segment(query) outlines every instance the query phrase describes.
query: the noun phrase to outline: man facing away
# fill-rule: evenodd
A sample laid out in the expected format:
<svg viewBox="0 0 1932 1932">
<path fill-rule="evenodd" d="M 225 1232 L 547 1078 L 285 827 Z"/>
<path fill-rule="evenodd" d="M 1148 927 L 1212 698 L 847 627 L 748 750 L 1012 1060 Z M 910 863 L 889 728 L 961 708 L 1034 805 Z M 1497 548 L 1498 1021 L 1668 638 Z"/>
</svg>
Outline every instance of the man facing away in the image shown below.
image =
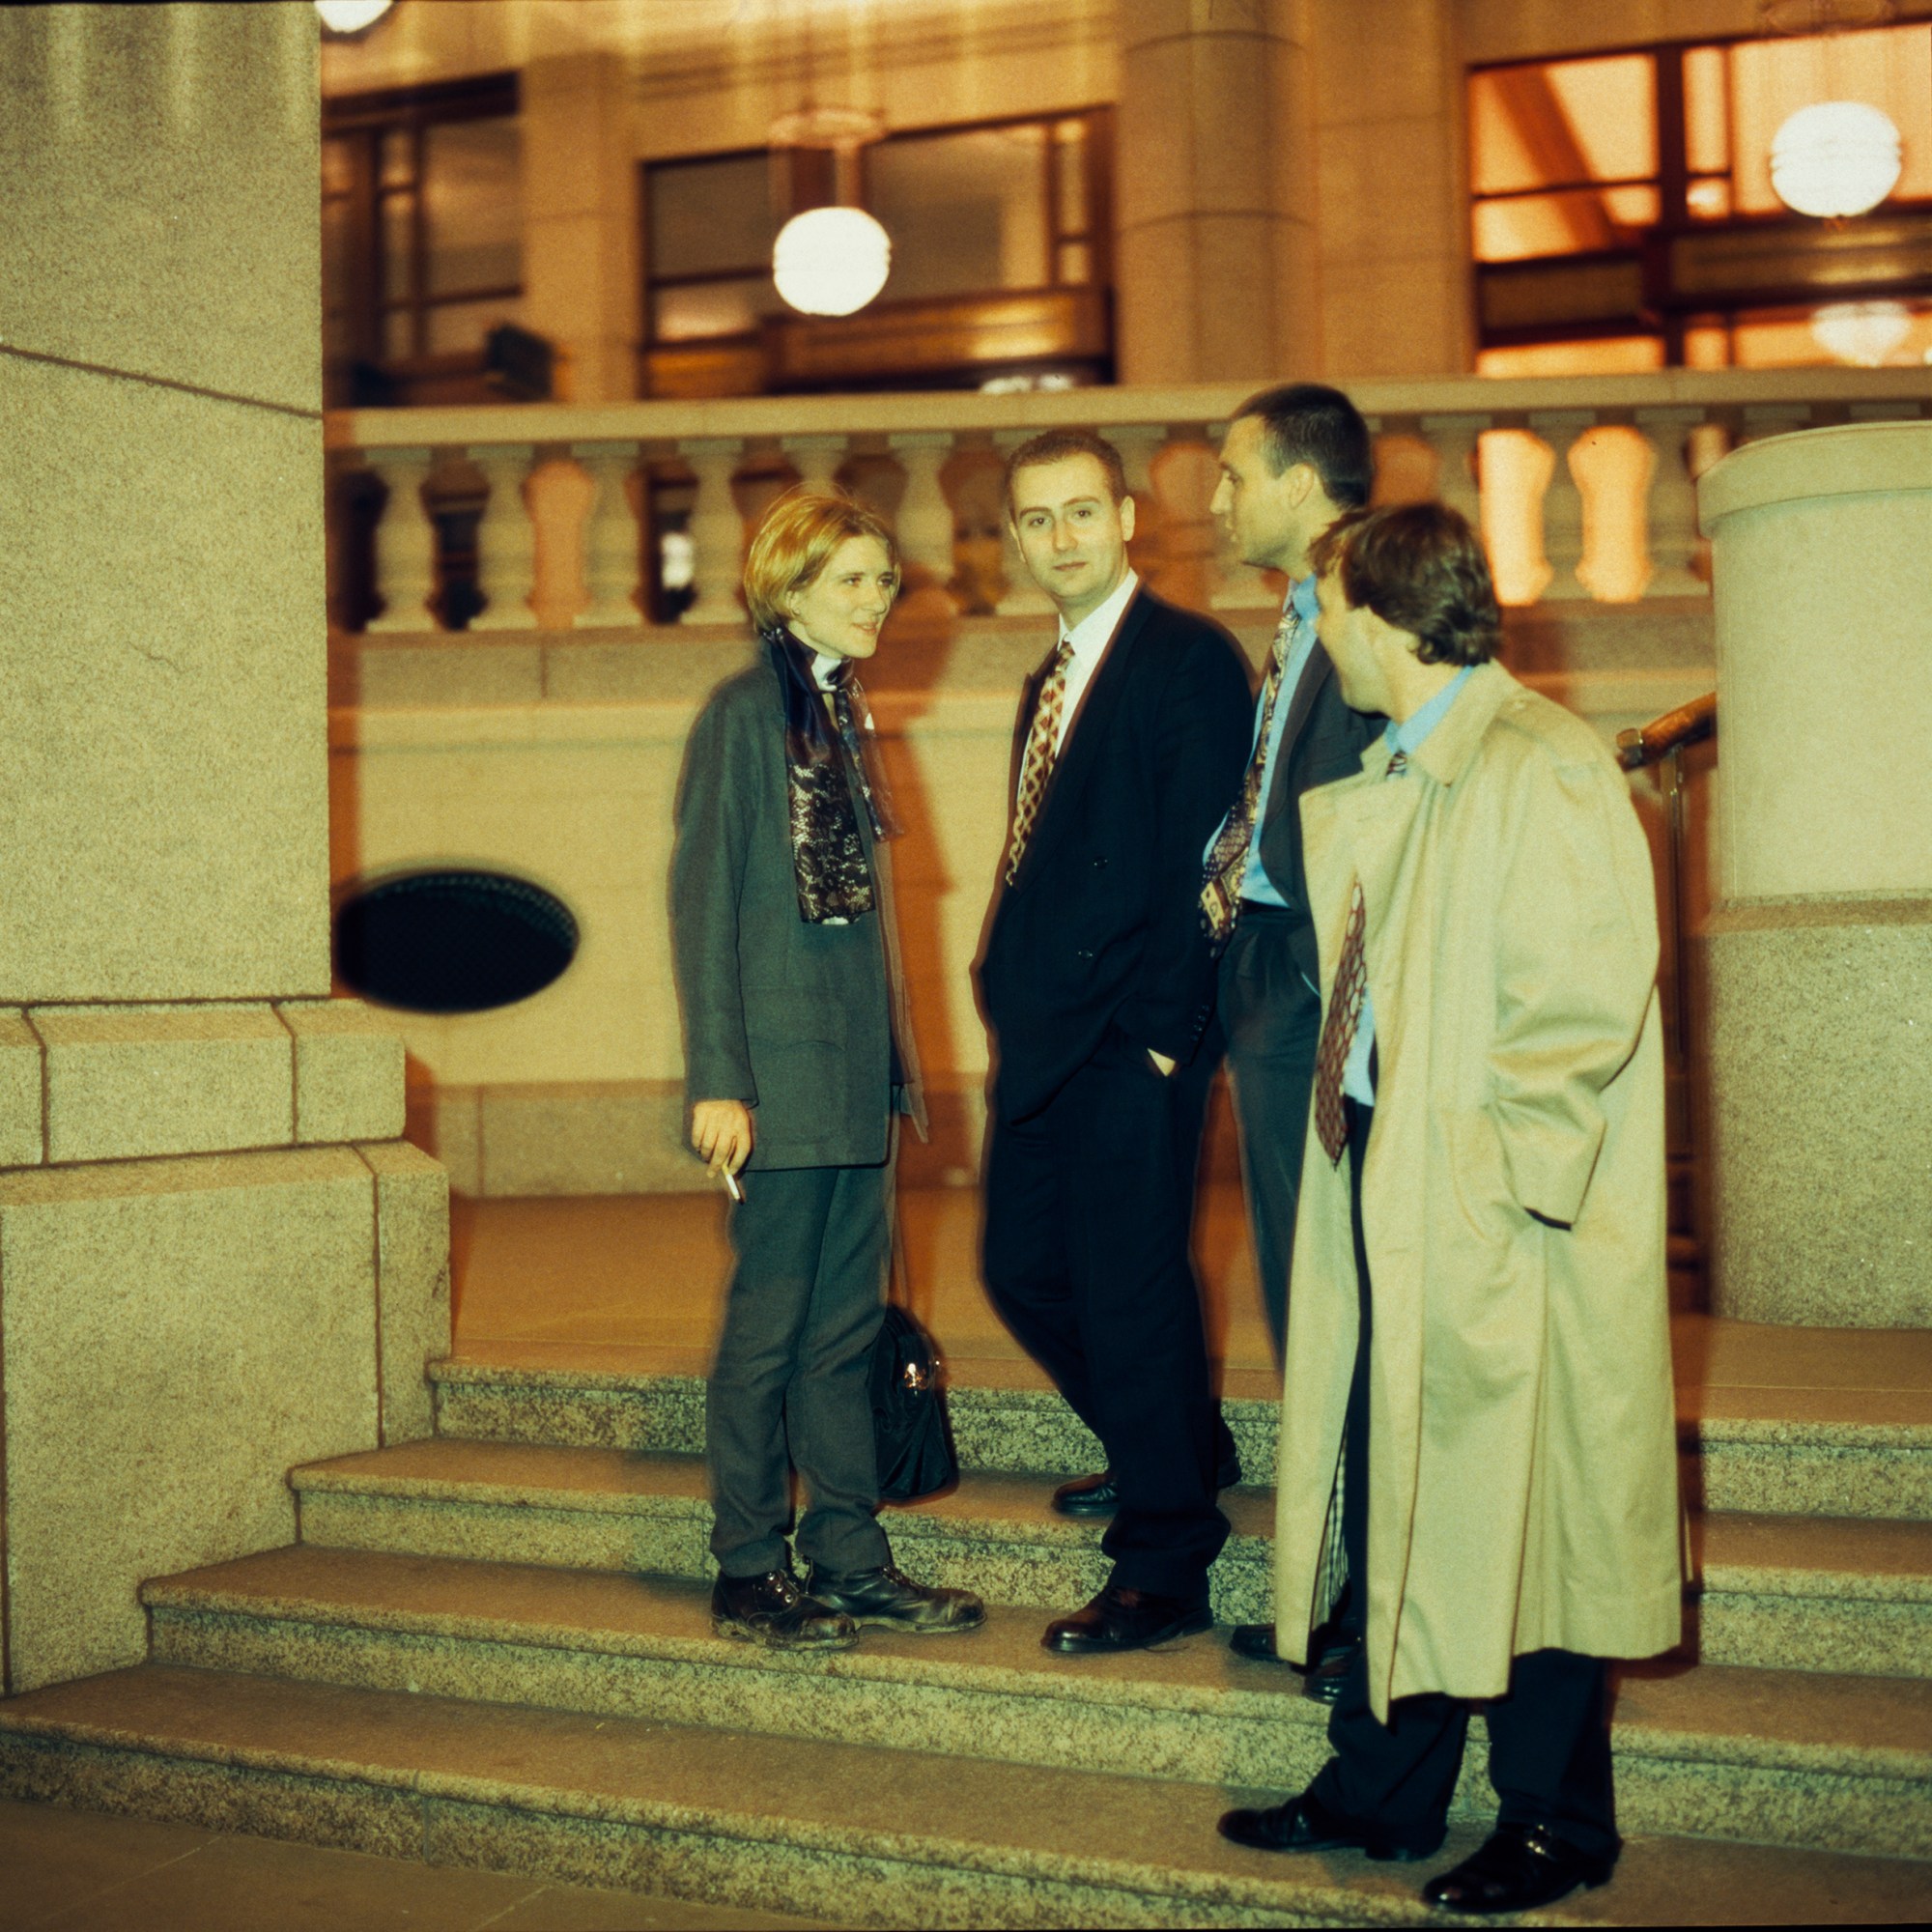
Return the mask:
<svg viewBox="0 0 1932 1932">
<path fill-rule="evenodd" d="M 1359 1848 L 1375 1859 L 1424 1859 L 1441 1845 L 1472 1697 L 1484 1700 L 1499 1822 L 1478 1852 L 1424 1888 L 1428 1903 L 1475 1914 L 1527 1910 L 1609 1878 L 1617 1853 L 1604 1660 L 1656 1655 L 1680 1638 L 1682 1569 L 1667 1315 L 1662 1062 L 1652 867 L 1622 774 L 1591 729 L 1493 663 L 1500 623 L 1479 541 L 1455 510 L 1424 503 L 1345 520 L 1317 546 L 1321 635 L 1349 703 L 1390 720 L 1358 773 L 1303 800 L 1308 892 L 1320 939 L 1323 1014 L 1296 1233 L 1277 1493 L 1276 1605 L 1283 1648 L 1325 1615 L 1339 1537 L 1367 1629 L 1328 1724 L 1333 1756 L 1305 1792 L 1271 1809 L 1229 1812 L 1220 1829 L 1236 1841 L 1288 1854 Z"/>
<path fill-rule="evenodd" d="M 1007 505 L 1028 571 L 1060 610 L 1060 646 L 1028 685 L 1017 726 L 1013 820 L 978 977 L 996 1049 L 985 1175 L 983 1277 L 998 1312 L 1106 1449 L 1119 1504 L 1102 1545 L 1114 1567 L 1107 1586 L 1081 1611 L 1048 1626 L 1046 1647 L 1071 1653 L 1134 1649 L 1208 1628 L 1208 1570 L 1228 1533 L 1214 1494 L 1240 1472 L 1223 1465 L 1189 1238 L 1202 1118 L 1214 1062 L 1214 961 L 1198 914 L 1200 853 L 1240 774 L 1249 736 L 1250 694 L 1244 664 L 1225 631 L 1147 592 L 1126 561 L 1135 512 L 1114 446 L 1085 432 L 1051 432 L 1021 446 L 1008 463 Z"/>
<path fill-rule="evenodd" d="M 1321 384 L 1300 384 L 1263 390 L 1240 405 L 1225 436 L 1212 512 L 1223 519 L 1243 563 L 1284 572 L 1291 580 L 1256 709 L 1252 751 L 1232 803 L 1208 847 L 1201 892 L 1202 918 L 1220 956 L 1218 1011 L 1227 1043 L 1257 1271 L 1278 1366 L 1284 1350 L 1295 1210 L 1320 1021 L 1317 951 L 1303 867 L 1299 802 L 1305 791 L 1358 771 L 1361 753 L 1383 723 L 1346 704 L 1317 635 L 1317 597 L 1309 549 L 1344 511 L 1366 504 L 1373 480 L 1373 445 L 1363 417 L 1345 394 Z M 1347 1593 L 1307 1672 L 1306 1694 L 1332 1703 L 1360 1634 Z M 1237 1626 L 1231 1647 L 1252 1660 L 1277 1661 L 1273 1626 Z"/>
</svg>

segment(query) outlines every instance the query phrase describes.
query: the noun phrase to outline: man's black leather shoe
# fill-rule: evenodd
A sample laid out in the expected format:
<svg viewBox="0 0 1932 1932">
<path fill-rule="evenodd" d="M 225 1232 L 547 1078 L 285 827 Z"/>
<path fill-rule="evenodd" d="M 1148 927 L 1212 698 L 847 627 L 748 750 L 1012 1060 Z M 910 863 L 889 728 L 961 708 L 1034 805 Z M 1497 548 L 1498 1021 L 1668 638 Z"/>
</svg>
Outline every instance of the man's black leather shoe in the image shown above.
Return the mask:
<svg viewBox="0 0 1932 1932">
<path fill-rule="evenodd" d="M 1205 1594 L 1197 1598 L 1179 1598 L 1148 1593 L 1109 1583 L 1081 1611 L 1049 1624 L 1042 1639 L 1043 1648 L 1063 1654 L 1097 1654 L 1144 1649 L 1210 1629 L 1213 1616 Z"/>
<path fill-rule="evenodd" d="M 1577 1849 L 1541 1825 L 1501 1825 L 1469 1859 L 1425 1885 L 1422 1895 L 1429 1904 L 1457 1912 L 1490 1915 L 1526 1911 L 1561 1898 L 1578 1887 L 1594 1888 L 1605 1884 L 1614 1872 L 1615 1855 L 1593 1856 Z"/>
<path fill-rule="evenodd" d="M 1313 1700 L 1331 1705 L 1338 1699 L 1345 1680 L 1359 1647 L 1359 1637 L 1350 1636 L 1327 1642 L 1320 1649 L 1313 1663 L 1304 1670 L 1303 1694 Z M 1273 1623 L 1236 1625 L 1230 1634 L 1230 1650 L 1249 1661 L 1288 1664 L 1277 1653 Z"/>
<path fill-rule="evenodd" d="M 1331 1706 L 1339 1700 L 1346 1680 L 1361 1648 L 1361 1636 L 1351 1634 L 1343 1637 L 1331 1639 L 1321 1648 L 1304 1676 L 1302 1694 L 1311 1700 Z"/>
<path fill-rule="evenodd" d="M 758 1643 L 776 1649 L 844 1649 L 858 1642 L 858 1628 L 852 1618 L 807 1594 L 788 1571 L 777 1571 L 760 1576 L 735 1578 L 720 1574 L 711 1600 L 712 1626 L 716 1634 Z"/>
<path fill-rule="evenodd" d="M 889 1563 L 875 1570 L 838 1576 L 810 1565 L 807 1584 L 812 1597 L 832 1610 L 843 1613 L 860 1627 L 880 1627 L 921 1634 L 963 1632 L 979 1628 L 986 1619 L 982 1600 L 974 1592 L 953 1588 L 922 1586 L 910 1580 Z"/>
<path fill-rule="evenodd" d="M 1409 1861 L 1429 1858 L 1440 1847 L 1444 1833 L 1439 1831 L 1430 1842 L 1409 1845 L 1394 1842 L 1327 1812 L 1310 1791 L 1268 1809 L 1229 1810 L 1217 1823 L 1220 1833 L 1234 1842 L 1271 1852 L 1311 1853 L 1355 1849 L 1378 1861 Z"/>
<path fill-rule="evenodd" d="M 1120 1498 L 1111 1468 L 1098 1474 L 1075 1479 L 1060 1486 L 1054 1491 L 1051 1505 L 1055 1512 L 1072 1518 L 1109 1518 L 1117 1511 Z M 1216 1490 L 1224 1490 L 1240 1484 L 1242 1471 L 1237 1458 L 1222 1463 L 1216 1474 Z"/>
</svg>

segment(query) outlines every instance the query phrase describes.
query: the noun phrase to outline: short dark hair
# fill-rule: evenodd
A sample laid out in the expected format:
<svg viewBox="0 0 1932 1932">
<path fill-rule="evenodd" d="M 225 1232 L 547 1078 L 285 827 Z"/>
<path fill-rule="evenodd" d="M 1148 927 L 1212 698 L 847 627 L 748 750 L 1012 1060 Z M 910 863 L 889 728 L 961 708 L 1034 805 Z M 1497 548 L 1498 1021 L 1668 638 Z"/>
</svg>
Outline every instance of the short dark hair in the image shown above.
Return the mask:
<svg viewBox="0 0 1932 1932">
<path fill-rule="evenodd" d="M 1337 520 L 1311 547 L 1311 563 L 1319 576 L 1335 575 L 1350 607 L 1371 609 L 1387 623 L 1419 639 L 1418 658 L 1428 664 L 1477 665 L 1494 658 L 1501 639 L 1501 620 L 1482 542 L 1461 512 L 1433 500 L 1371 511 L 1356 509 Z"/>
<path fill-rule="evenodd" d="M 1339 390 L 1321 384 L 1303 383 L 1273 387 L 1256 393 L 1241 404 L 1233 419 L 1256 418 L 1262 423 L 1263 448 L 1271 472 L 1278 476 L 1294 464 L 1305 463 L 1315 469 L 1330 498 L 1342 509 L 1361 507 L 1368 502 L 1374 476 L 1373 449 L 1366 422 L 1352 402 Z"/>
<path fill-rule="evenodd" d="M 1122 460 L 1115 444 L 1092 431 L 1074 428 L 1049 430 L 1034 437 L 1014 449 L 1007 461 L 1004 482 L 1005 502 L 1009 521 L 1015 516 L 1013 486 L 1016 473 L 1024 468 L 1048 465 L 1078 455 L 1090 455 L 1101 465 L 1117 506 L 1129 496 Z"/>
</svg>

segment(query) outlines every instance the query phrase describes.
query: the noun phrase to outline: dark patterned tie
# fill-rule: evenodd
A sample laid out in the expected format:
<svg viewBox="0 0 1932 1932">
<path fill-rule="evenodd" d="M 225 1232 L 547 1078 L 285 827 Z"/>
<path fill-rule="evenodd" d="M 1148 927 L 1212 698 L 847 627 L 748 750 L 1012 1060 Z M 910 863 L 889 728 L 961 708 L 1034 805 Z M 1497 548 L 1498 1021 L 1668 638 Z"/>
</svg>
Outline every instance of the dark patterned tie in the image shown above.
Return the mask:
<svg viewBox="0 0 1932 1932">
<path fill-rule="evenodd" d="M 1352 884 L 1350 909 L 1343 949 L 1318 1050 L 1315 1091 L 1315 1117 L 1318 1135 L 1332 1163 L 1338 1162 L 1348 1138 L 1342 1081 L 1357 1030 L 1367 988 L 1365 954 L 1365 899 L 1358 878 Z M 1399 778 L 1406 772 L 1409 754 L 1398 747 L 1392 753 L 1384 777 Z"/>
<path fill-rule="evenodd" d="M 1291 602 L 1278 624 L 1264 684 L 1261 722 L 1252 757 L 1240 791 L 1206 862 L 1200 903 L 1204 928 L 1217 949 L 1226 945 L 1237 921 L 1241 885 L 1261 807 L 1261 792 L 1274 715 L 1300 621 Z"/>
<path fill-rule="evenodd" d="M 1067 672 L 1073 653 L 1071 641 L 1063 639 L 1041 688 L 1023 756 L 1010 850 L 1005 877 L 1009 885 L 1014 881 L 1037 817 L 1057 754 L 1058 726 L 1064 705 Z"/>
<path fill-rule="evenodd" d="M 1315 1094 L 1315 1119 L 1319 1138 L 1331 1162 L 1339 1162 L 1348 1135 L 1342 1082 L 1359 1018 L 1367 984 L 1364 949 L 1365 902 L 1359 878 L 1352 883 L 1350 908 L 1346 936 L 1318 1049 Z"/>
</svg>

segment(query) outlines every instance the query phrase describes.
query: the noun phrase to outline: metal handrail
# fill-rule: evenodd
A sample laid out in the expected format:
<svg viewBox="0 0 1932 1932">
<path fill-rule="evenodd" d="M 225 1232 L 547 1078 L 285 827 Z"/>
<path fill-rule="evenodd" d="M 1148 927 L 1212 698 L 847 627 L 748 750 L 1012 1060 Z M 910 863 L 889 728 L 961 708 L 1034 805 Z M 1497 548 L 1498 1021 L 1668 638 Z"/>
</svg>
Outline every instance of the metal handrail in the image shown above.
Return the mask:
<svg viewBox="0 0 1932 1932">
<path fill-rule="evenodd" d="M 1714 691 L 1660 716 L 1645 725 L 1620 731 L 1615 740 L 1618 761 L 1626 771 L 1634 771 L 1713 735 L 1717 727 L 1717 695 Z M 1667 788 L 1675 795 L 1675 781 L 1666 781 Z"/>
<path fill-rule="evenodd" d="M 1688 923 L 1683 899 L 1684 787 L 1681 753 L 1688 748 L 1715 735 L 1719 722 L 1716 691 L 1683 704 L 1641 726 L 1620 731 L 1615 742 L 1619 764 L 1630 773 L 1656 764 L 1665 818 L 1661 894 L 1671 939 L 1668 972 L 1661 984 L 1667 1049 L 1680 1073 L 1666 1092 L 1666 1131 L 1669 1153 L 1677 1160 L 1694 1160 L 1695 1129 L 1690 1061 L 1690 978 L 1684 953 Z"/>
</svg>

